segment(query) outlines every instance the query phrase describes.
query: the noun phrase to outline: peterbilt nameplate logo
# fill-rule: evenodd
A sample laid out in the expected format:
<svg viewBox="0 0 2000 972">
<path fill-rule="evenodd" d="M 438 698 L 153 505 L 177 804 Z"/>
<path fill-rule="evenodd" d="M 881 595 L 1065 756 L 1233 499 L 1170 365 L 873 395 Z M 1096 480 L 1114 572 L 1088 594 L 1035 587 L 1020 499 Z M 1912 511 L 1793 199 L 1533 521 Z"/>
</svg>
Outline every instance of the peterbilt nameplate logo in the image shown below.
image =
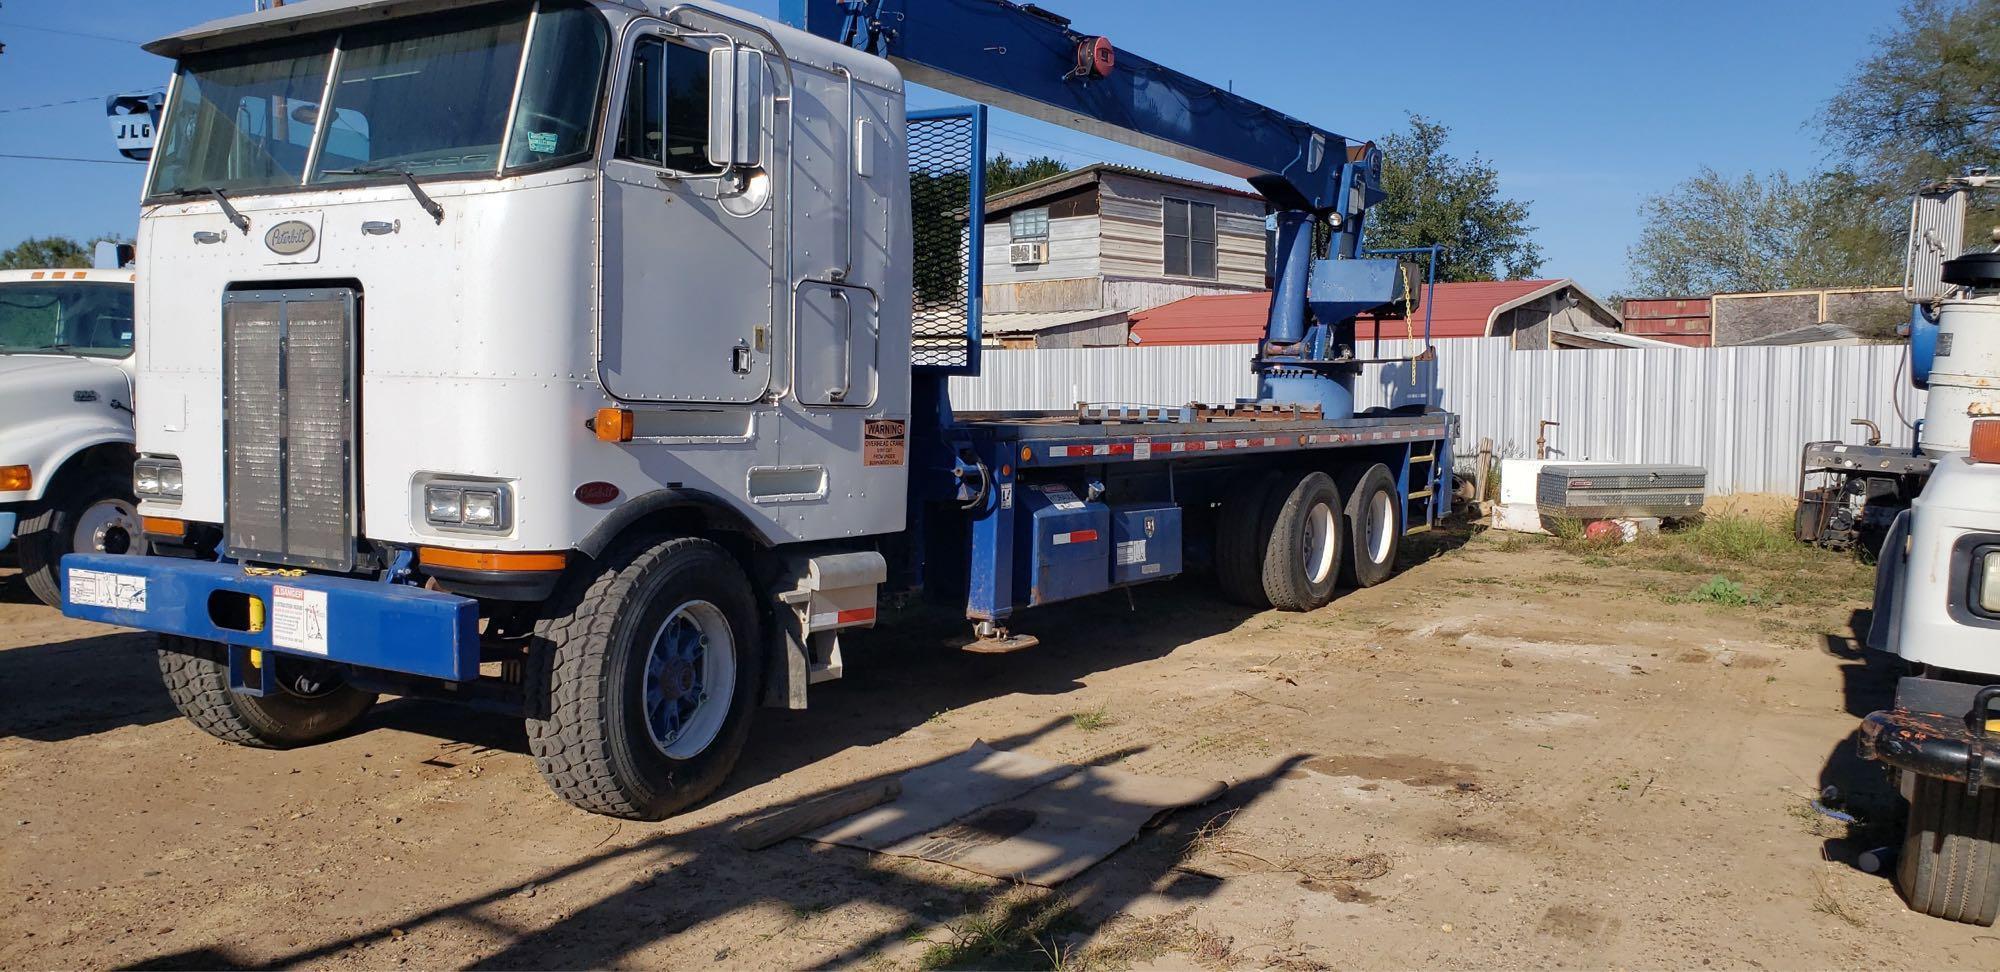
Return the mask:
<svg viewBox="0 0 2000 972">
<path fill-rule="evenodd" d="M 274 225 L 265 235 L 265 242 L 268 249 L 278 254 L 288 256 L 296 255 L 310 249 L 316 240 L 316 233 L 312 226 L 304 222 L 293 220 Z"/>
</svg>

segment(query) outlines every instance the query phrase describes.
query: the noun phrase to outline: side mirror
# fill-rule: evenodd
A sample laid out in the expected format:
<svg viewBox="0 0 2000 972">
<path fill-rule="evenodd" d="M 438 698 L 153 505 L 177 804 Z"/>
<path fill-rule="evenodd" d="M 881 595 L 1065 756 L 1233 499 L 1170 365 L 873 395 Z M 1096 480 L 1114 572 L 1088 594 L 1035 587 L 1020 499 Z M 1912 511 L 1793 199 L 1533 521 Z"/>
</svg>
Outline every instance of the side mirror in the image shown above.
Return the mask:
<svg viewBox="0 0 2000 972">
<path fill-rule="evenodd" d="M 762 51 L 735 47 L 718 47 L 710 51 L 709 119 L 708 154 L 711 163 L 729 168 L 757 167 L 761 162 L 764 81 L 766 72 L 765 57 Z"/>
<path fill-rule="evenodd" d="M 1939 191 L 1920 192 L 1913 200 L 1904 290 L 1905 298 L 1914 303 L 1926 303 L 1945 297 L 1954 289 L 1943 282 L 1944 263 L 1960 255 L 1964 245 L 1964 234 L 1970 192 L 1961 186 Z"/>
</svg>

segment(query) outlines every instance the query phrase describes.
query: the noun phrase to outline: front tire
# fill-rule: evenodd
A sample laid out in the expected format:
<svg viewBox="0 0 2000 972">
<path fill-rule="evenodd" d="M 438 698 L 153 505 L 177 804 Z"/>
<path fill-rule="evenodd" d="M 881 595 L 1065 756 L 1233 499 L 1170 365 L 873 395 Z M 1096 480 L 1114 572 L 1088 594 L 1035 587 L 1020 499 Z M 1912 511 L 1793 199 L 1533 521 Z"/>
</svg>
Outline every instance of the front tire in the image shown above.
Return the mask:
<svg viewBox="0 0 2000 972">
<path fill-rule="evenodd" d="M 278 691 L 259 698 L 234 692 L 229 685 L 226 645 L 176 636 L 161 636 L 158 657 L 162 679 L 173 703 L 184 717 L 214 737 L 248 747 L 283 749 L 323 742 L 345 731 L 374 705 L 378 697 L 338 682 L 336 671 L 269 651 L 263 654 L 265 661 L 277 665 Z"/>
<path fill-rule="evenodd" d="M 577 578 L 557 614 L 537 624 L 525 689 L 532 708 L 526 723 L 530 748 L 546 781 L 563 799 L 584 810 L 627 819 L 662 820 L 695 804 L 722 785 L 747 740 L 763 669 L 755 601 L 749 581 L 737 561 L 719 545 L 701 538 L 644 539 L 615 546 L 592 575 Z"/>
<path fill-rule="evenodd" d="M 75 490 L 66 482 L 53 483 L 44 510 L 23 521 L 19 529 L 19 565 L 29 587 L 39 600 L 51 607 L 61 607 L 60 560 L 70 552 L 89 552 L 144 555 L 148 545 L 128 478 L 106 472 L 84 477 Z"/>
<path fill-rule="evenodd" d="M 1932 917 L 1991 927 L 2000 915 L 2000 789 L 1982 788 L 1976 796 L 1967 794 L 1964 784 L 1932 777 L 1916 776 L 1906 834 L 1899 865 L 1898 883 L 1911 909 Z"/>
</svg>

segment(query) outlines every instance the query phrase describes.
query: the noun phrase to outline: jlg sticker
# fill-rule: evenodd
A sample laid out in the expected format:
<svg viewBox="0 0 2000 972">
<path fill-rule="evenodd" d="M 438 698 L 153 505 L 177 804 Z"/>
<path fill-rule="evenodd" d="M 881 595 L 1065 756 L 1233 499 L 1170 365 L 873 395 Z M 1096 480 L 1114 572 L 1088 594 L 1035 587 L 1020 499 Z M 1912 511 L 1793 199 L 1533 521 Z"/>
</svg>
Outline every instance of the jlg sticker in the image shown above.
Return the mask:
<svg viewBox="0 0 2000 972">
<path fill-rule="evenodd" d="M 902 420 L 879 419 L 866 422 L 863 449 L 864 465 L 868 467 L 894 467 L 904 465 L 906 460 L 906 422 Z"/>
</svg>

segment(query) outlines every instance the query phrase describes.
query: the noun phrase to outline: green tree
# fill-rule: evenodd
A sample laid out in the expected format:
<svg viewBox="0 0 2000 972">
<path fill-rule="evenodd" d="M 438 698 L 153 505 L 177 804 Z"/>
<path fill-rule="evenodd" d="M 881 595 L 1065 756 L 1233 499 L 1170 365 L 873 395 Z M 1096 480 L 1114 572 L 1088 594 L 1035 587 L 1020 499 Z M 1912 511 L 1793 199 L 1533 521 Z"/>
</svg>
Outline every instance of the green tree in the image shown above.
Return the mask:
<svg viewBox="0 0 2000 972">
<path fill-rule="evenodd" d="M 1071 168 L 1058 159 L 1046 156 L 1031 158 L 1025 161 L 1016 161 L 1004 153 L 999 153 L 989 159 L 986 170 L 985 188 L 989 197 L 1065 173 Z"/>
<path fill-rule="evenodd" d="M 1706 167 L 1667 193 L 1648 198 L 1640 209 L 1645 222 L 1639 241 L 1628 252 L 1636 292 L 1652 297 L 1895 283 L 1895 260 L 1874 227 L 1869 200 L 1855 188 L 1859 177 L 1843 170 L 1797 180 L 1781 169 L 1763 177 L 1750 172 L 1735 178 Z"/>
<path fill-rule="evenodd" d="M 1446 151 L 1450 128 L 1420 115 L 1410 114 L 1407 128 L 1379 140 L 1386 159 L 1383 183 L 1388 199 L 1370 211 L 1367 232 L 1368 244 L 1376 249 L 1440 245 L 1449 248 L 1439 267 L 1439 281 L 1469 281 L 1528 278 L 1538 272 L 1543 262 L 1542 252 L 1532 238 L 1528 203 L 1501 196 L 1498 171 L 1478 155 L 1462 159 Z"/>
<path fill-rule="evenodd" d="M 0 253 L 0 269 L 41 269 L 86 268 L 91 267 L 94 242 L 88 245 L 66 237 L 50 236 L 30 238 Z"/>
<path fill-rule="evenodd" d="M 1921 186 L 1959 174 L 1969 165 L 2000 165 L 2000 0 L 1908 0 L 1897 28 L 1877 39 L 1875 53 L 1862 62 L 1816 120 L 1824 143 L 1842 160 L 1834 177 L 1853 198 L 1846 220 L 1823 243 L 1843 261 L 1866 272 L 1867 282 L 1893 282 L 1901 276 L 1909 196 Z M 2000 200 L 1988 193 L 1974 195 L 1969 224 L 1977 231 L 2000 223 Z M 1967 240 L 1983 239 L 1984 232 L 1974 232 Z"/>
<path fill-rule="evenodd" d="M 2000 165 L 2000 0 L 1909 0 L 1902 12 L 1900 27 L 1876 40 L 1877 52 L 1861 63 L 1818 120 L 1826 144 L 1841 154 L 1863 184 L 1874 188 L 1884 201 L 1900 202 L 1921 185 L 1958 174 L 1968 164 Z"/>
</svg>

